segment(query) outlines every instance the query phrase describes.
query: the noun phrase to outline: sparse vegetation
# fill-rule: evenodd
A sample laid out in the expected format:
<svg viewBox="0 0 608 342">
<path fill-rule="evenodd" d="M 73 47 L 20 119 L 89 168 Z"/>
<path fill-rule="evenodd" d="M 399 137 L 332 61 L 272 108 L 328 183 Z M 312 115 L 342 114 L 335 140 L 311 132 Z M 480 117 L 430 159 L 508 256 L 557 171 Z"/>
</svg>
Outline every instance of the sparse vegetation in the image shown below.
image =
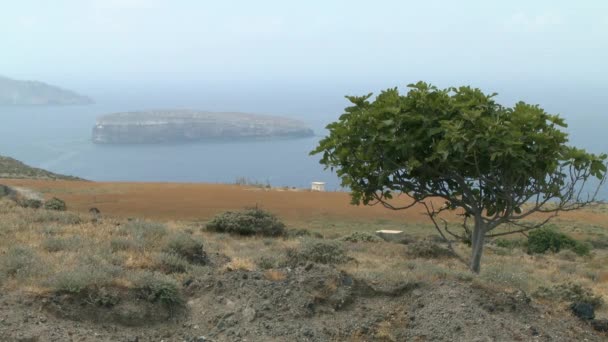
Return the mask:
<svg viewBox="0 0 608 342">
<path fill-rule="evenodd" d="M 228 233 L 242 235 L 279 236 L 285 234 L 285 225 L 274 215 L 261 209 L 255 208 L 251 208 L 240 211 L 234 212 L 229 211 L 218 215 L 206 225 L 207 229 L 211 231 Z"/>
<path fill-rule="evenodd" d="M 569 304 L 579 302 L 591 304 L 596 309 L 603 305 L 604 301 L 602 297 L 594 294 L 591 289 L 583 287 L 579 284 L 567 282 L 569 283 L 566 283 L 555 285 L 548 287 L 543 286 L 537 289 L 533 294 L 535 297 L 565 302 Z"/>
</svg>

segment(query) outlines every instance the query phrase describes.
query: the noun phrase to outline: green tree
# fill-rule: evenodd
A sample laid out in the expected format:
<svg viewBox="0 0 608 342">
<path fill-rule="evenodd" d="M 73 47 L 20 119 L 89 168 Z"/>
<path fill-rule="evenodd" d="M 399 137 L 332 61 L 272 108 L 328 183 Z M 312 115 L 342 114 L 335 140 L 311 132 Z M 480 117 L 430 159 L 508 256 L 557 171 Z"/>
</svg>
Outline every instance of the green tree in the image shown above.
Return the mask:
<svg viewBox="0 0 608 342">
<path fill-rule="evenodd" d="M 606 154 L 596 155 L 567 145 L 568 135 L 560 129 L 567 127 L 564 120 L 557 115 L 548 114 L 538 106 L 519 102 L 513 107 L 504 107 L 494 101 L 495 94 L 485 94 L 481 90 L 469 87 L 439 89 L 422 81 L 410 87 L 407 95 L 401 95 L 397 88 L 385 90 L 371 102 L 372 93 L 362 97 L 346 96 L 353 103 L 337 121 L 327 126 L 329 133 L 310 154 L 323 154 L 320 163 L 336 171 L 344 186 L 350 188 L 353 203 L 371 205 L 379 203 L 393 210 L 407 209 L 421 203 L 440 235 L 447 240 L 456 238 L 472 245 L 470 269 L 478 274 L 485 238 L 530 230 L 540 227 L 559 212 L 577 209 L 594 201 L 599 185 L 588 192 L 588 180 L 596 177 L 602 185 L 606 176 Z M 438 215 L 445 210 L 454 210 L 463 217 L 463 224 L 456 230 Z M 536 212 L 550 213 L 542 222 L 528 223 L 521 221 Z M 510 222 L 508 231 L 496 233 L 495 228 Z M 440 198 L 443 206 L 432 205 Z M 406 201 L 399 201 L 403 196 L 411 198 Z"/>
</svg>

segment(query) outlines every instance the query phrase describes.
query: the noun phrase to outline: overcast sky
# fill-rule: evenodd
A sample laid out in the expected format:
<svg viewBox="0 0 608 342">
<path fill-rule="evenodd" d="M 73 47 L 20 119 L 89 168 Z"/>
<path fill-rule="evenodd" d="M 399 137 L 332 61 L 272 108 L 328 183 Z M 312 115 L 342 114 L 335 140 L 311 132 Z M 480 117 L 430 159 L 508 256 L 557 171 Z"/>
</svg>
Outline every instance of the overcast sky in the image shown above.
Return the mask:
<svg viewBox="0 0 608 342">
<path fill-rule="evenodd" d="M 104 83 L 128 80 L 142 82 L 223 81 L 273 82 L 296 81 L 319 82 L 390 82 L 398 80 L 445 80 L 457 84 L 493 80 L 499 82 L 545 82 L 549 84 L 566 82 L 604 84 L 608 78 L 608 1 L 599 0 L 575 1 L 461 1 L 335 1 L 327 0 L 289 1 L 115 0 L 4 0 L 0 5 L 0 74 L 15 78 L 36 79 L 70 84 L 92 82 Z"/>
</svg>

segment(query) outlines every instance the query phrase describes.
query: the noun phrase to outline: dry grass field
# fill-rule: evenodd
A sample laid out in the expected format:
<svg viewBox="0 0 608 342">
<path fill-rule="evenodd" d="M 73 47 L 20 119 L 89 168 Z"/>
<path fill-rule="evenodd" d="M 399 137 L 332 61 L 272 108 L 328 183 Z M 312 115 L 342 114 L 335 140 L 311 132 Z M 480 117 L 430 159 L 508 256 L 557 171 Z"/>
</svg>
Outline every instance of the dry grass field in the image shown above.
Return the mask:
<svg viewBox="0 0 608 342">
<path fill-rule="evenodd" d="M 60 319 L 52 322 L 63 329 L 57 336 L 76 336 L 87 342 L 89 329 L 75 330 L 68 322 L 87 318 L 117 323 L 123 330 L 105 330 L 108 342 L 119 336 L 139 336 L 144 340 L 156 340 L 158 330 L 181 341 L 198 334 L 194 327 L 202 326 L 220 341 L 239 340 L 238 335 L 253 338 L 264 335 L 266 340 L 313 340 L 301 325 L 302 319 L 319 340 L 385 341 L 410 340 L 467 340 L 486 331 L 497 340 L 528 340 L 538 334 L 552 336 L 554 340 L 605 339 L 569 314 L 567 300 L 558 296 L 532 296 L 541 289 L 573 283 L 591 291 L 593 295 L 608 301 L 608 211 L 605 205 L 564 214 L 554 222 L 559 230 L 583 241 L 601 241 L 588 257 L 567 251 L 532 256 L 520 247 L 501 247 L 491 242 L 486 247 L 480 276 L 473 276 L 459 259 L 420 249 L 418 243 L 344 242 L 337 238 L 356 232 L 372 232 L 378 229 L 402 229 L 416 239 L 431 238 L 435 233 L 420 208 L 397 212 L 380 207 L 350 206 L 348 193 L 320 193 L 230 185 L 150 183 L 109 183 L 21 180 L 2 180 L 3 184 L 31 189 L 48 198 L 57 197 L 66 201 L 69 212 L 22 208 L 7 199 L 0 200 L 0 252 L 2 256 L 0 279 L 5 303 L 15 298 L 34 298 Z M 278 216 L 291 230 L 304 229 L 322 234 L 325 239 L 307 238 L 240 237 L 205 230 L 203 225 L 220 212 L 257 206 Z M 314 262 L 293 263 L 309 245 L 343 251 L 335 263 Z M 189 314 L 176 325 L 162 323 L 176 314 L 158 303 L 186 305 Z M 202 245 L 210 261 L 200 262 L 190 253 Z M 157 324 L 155 329 L 137 330 L 127 326 L 144 322 Z M 458 254 L 466 257 L 470 252 L 468 245 L 456 244 Z M 467 326 L 471 321 L 492 320 L 491 326 Z M 451 316 L 448 333 L 437 315 Z M 605 304 L 596 311 L 596 318 L 608 318 Z M 0 324 L 0 330 L 17 340 L 15 331 Z M 101 217 L 87 213 L 92 206 L 101 209 Z M 234 325 L 222 326 L 236 312 Z M 414 316 L 429 323 L 413 324 Z M 533 297 L 532 305 L 520 299 Z M 520 234 L 509 239 L 523 240 Z M 98 330 L 97 325 L 83 326 Z M 278 319 L 286 314 L 288 321 Z"/>
</svg>

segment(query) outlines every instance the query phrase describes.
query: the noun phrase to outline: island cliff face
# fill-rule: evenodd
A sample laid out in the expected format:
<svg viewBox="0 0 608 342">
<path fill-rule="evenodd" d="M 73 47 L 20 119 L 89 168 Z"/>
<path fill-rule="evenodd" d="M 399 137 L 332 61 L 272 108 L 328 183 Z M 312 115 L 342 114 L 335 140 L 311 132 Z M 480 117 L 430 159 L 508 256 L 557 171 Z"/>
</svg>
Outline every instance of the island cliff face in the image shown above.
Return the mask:
<svg viewBox="0 0 608 342">
<path fill-rule="evenodd" d="M 0 76 L 0 105 L 5 106 L 31 106 L 54 105 L 84 105 L 94 103 L 91 99 L 87 97 L 68 90 L 36 81 L 25 81 L 15 80 Z"/>
<path fill-rule="evenodd" d="M 178 110 L 174 111 L 133 112 L 111 114 L 99 117 L 92 131 L 92 139 L 94 143 L 149 143 L 182 142 L 207 140 L 248 139 L 271 138 L 291 138 L 312 136 L 314 132 L 302 122 L 292 119 L 280 117 L 239 113 L 220 113 Z"/>
</svg>

